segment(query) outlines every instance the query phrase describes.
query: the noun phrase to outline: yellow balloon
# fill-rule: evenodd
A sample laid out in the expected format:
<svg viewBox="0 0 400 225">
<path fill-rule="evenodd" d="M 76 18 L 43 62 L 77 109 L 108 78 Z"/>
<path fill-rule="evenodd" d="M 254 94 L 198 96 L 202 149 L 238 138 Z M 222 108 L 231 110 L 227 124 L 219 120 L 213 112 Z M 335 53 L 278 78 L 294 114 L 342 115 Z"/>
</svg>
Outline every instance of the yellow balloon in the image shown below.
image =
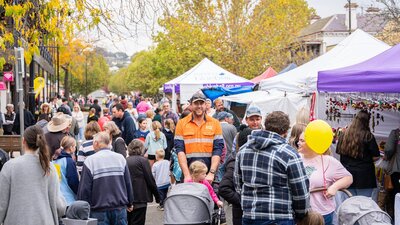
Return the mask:
<svg viewBox="0 0 400 225">
<path fill-rule="evenodd" d="M 331 126 L 329 124 L 322 120 L 314 120 L 308 124 L 305 130 L 305 141 L 308 147 L 312 150 L 318 154 L 323 154 L 330 146 L 332 142 L 333 138 L 333 134 Z"/>
<path fill-rule="evenodd" d="M 41 92 L 45 86 L 45 79 L 42 77 L 38 77 L 34 79 L 34 91 L 36 94 L 35 93 L 35 98 L 37 98 L 37 97 Z"/>
</svg>

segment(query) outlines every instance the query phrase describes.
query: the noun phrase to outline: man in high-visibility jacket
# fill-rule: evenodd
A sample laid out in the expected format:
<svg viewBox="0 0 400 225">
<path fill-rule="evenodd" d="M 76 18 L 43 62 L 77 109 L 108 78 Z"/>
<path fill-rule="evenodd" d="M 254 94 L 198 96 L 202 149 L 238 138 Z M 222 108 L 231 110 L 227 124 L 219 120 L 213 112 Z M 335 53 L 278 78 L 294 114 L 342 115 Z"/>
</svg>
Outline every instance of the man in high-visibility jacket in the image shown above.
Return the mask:
<svg viewBox="0 0 400 225">
<path fill-rule="evenodd" d="M 176 152 L 178 156 L 178 160 L 184 176 L 184 181 L 190 180 L 191 178 L 188 167 L 191 163 L 198 160 L 203 161 L 207 166 L 209 171 L 205 179 L 211 183 L 214 179 L 219 164 L 222 151 L 224 147 L 224 142 L 222 134 L 222 129 L 219 121 L 207 115 L 206 114 L 206 98 L 200 90 L 199 92 L 195 93 L 190 100 L 192 111 L 188 116 L 178 121 L 175 133 L 175 137 L 174 144 Z"/>
</svg>

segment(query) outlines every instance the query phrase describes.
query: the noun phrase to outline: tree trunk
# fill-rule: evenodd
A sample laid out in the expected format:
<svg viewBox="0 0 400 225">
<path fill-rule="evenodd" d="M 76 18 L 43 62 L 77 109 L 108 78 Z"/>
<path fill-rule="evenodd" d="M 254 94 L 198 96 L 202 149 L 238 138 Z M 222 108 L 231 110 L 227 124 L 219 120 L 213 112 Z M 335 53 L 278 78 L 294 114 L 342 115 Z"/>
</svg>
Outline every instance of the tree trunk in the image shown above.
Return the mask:
<svg viewBox="0 0 400 225">
<path fill-rule="evenodd" d="M 69 97 L 69 94 L 70 92 L 68 84 L 69 84 L 69 78 L 68 67 L 65 68 L 64 66 L 63 68 L 65 72 L 64 83 L 64 97 L 67 98 Z"/>
</svg>

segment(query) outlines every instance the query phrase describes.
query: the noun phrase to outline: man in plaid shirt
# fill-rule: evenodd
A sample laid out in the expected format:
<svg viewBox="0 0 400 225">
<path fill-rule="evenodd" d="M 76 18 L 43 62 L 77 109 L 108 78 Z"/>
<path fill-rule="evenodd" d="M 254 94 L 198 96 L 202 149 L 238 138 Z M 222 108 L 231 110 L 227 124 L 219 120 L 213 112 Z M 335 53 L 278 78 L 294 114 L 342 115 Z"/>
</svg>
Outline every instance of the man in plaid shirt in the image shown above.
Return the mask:
<svg viewBox="0 0 400 225">
<path fill-rule="evenodd" d="M 254 130 L 248 137 L 248 142 L 242 146 L 236 157 L 234 176 L 235 187 L 237 192 L 241 195 L 241 203 L 243 211 L 243 225 L 258 224 L 256 225 L 273 224 L 282 225 L 291 224 L 295 224 L 294 220 L 303 218 L 306 214 L 309 207 L 309 182 L 301 159 L 297 151 L 288 144 L 285 138 L 290 124 L 288 116 L 279 110 L 271 113 L 266 117 L 265 124 L 265 130 Z"/>
</svg>

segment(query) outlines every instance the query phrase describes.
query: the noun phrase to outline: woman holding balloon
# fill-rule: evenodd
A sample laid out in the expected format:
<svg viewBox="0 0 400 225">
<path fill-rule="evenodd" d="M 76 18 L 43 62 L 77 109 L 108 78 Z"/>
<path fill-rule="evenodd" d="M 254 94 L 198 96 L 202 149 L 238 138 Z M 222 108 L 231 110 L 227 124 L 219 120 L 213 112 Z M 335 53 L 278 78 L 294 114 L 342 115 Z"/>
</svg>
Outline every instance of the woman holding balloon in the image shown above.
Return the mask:
<svg viewBox="0 0 400 225">
<path fill-rule="evenodd" d="M 299 148 L 298 149 L 303 159 L 303 163 L 310 182 L 310 190 L 323 187 L 327 190 L 323 192 L 315 192 L 311 193 L 310 202 L 312 209 L 324 216 L 325 225 L 332 225 L 333 216 L 336 206 L 334 197 L 338 190 L 345 188 L 351 185 L 353 180 L 352 176 L 343 166 L 338 160 L 329 155 L 323 155 L 332 143 L 333 135 L 330 125 L 321 120 L 315 120 L 307 125 L 305 132 L 300 135 L 298 144 Z"/>
<path fill-rule="evenodd" d="M 372 196 L 373 190 L 377 185 L 374 162 L 379 158 L 380 154 L 379 149 L 373 134 L 371 132 L 369 126 L 370 116 L 368 112 L 363 110 L 358 113 L 349 126 L 339 138 L 336 151 L 340 156 L 340 161 L 344 166 L 353 176 L 354 180 L 352 185 L 350 186 L 349 191 L 354 195 L 360 195 L 368 197 L 372 197 L 376 202 L 376 198 Z"/>
</svg>

